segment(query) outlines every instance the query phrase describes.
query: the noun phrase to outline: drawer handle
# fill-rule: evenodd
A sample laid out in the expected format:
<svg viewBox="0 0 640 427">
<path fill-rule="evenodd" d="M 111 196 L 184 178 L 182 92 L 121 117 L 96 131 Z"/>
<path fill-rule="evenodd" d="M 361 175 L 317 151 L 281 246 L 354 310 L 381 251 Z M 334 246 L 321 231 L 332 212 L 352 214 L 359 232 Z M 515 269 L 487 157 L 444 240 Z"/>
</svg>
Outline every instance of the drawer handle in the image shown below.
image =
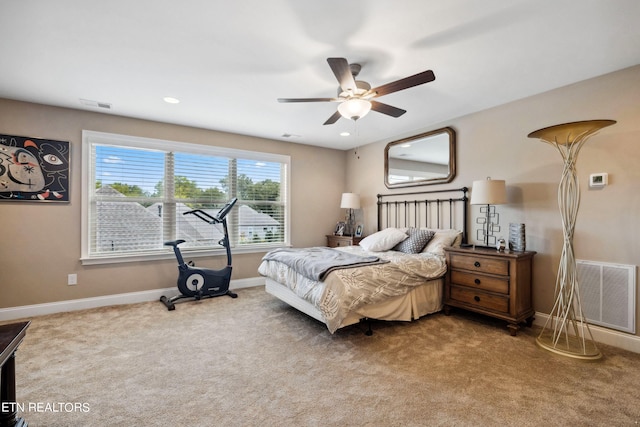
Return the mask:
<svg viewBox="0 0 640 427">
<path fill-rule="evenodd" d="M 481 283 L 480 279 L 476 278 L 474 281 L 475 284 L 478 285 Z"/>
<path fill-rule="evenodd" d="M 480 297 L 478 296 L 474 296 L 474 300 L 477 302 L 480 302 Z"/>
<path fill-rule="evenodd" d="M 474 264 L 475 267 L 479 268 L 481 265 L 479 261 L 476 261 Z"/>
</svg>

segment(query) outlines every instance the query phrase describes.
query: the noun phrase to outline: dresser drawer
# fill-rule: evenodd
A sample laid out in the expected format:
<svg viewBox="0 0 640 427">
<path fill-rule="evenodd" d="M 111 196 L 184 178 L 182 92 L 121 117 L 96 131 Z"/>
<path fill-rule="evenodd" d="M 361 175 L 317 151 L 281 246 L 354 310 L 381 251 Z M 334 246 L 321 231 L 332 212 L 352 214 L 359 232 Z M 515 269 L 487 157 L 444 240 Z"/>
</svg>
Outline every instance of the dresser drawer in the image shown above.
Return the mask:
<svg viewBox="0 0 640 427">
<path fill-rule="evenodd" d="M 451 269 L 461 269 L 499 275 L 509 275 L 509 262 L 507 259 L 475 257 L 476 256 L 462 255 L 452 253 L 450 257 Z"/>
<path fill-rule="evenodd" d="M 502 313 L 509 313 L 509 298 L 505 296 L 501 296 L 466 288 L 455 286 L 451 286 L 450 291 L 450 297 L 452 300 L 473 306 L 490 310 Z"/>
<path fill-rule="evenodd" d="M 508 277 L 497 277 L 455 270 L 451 270 L 451 283 L 455 285 L 462 285 L 484 290 L 505 294 L 509 294 L 509 281 Z"/>
<path fill-rule="evenodd" d="M 327 247 L 343 247 L 347 246 L 358 245 L 362 238 L 362 237 L 347 236 L 343 236 L 327 235 Z"/>
<path fill-rule="evenodd" d="M 351 246 L 351 239 L 335 239 L 330 243 L 336 247 Z"/>
</svg>

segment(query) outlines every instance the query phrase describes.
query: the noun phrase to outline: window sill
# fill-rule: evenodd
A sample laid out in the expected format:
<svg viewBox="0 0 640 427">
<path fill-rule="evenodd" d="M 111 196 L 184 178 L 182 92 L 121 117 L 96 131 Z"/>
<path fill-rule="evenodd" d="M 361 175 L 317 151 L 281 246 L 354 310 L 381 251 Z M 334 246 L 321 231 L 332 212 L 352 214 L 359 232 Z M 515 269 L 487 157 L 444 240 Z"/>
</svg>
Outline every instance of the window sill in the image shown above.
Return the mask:
<svg viewBox="0 0 640 427">
<path fill-rule="evenodd" d="M 127 254 L 112 256 L 90 257 L 80 257 L 81 265 L 93 265 L 114 264 L 134 262 L 142 262 L 175 259 L 175 255 L 171 249 L 167 248 L 167 252 L 159 252 L 151 254 Z M 283 247 L 290 247 L 290 244 L 276 244 L 266 245 L 253 245 L 250 247 L 239 246 L 231 248 L 232 256 L 236 254 L 265 253 L 270 250 Z M 199 258 L 217 256 L 226 256 L 226 251 L 222 248 L 218 249 L 199 250 L 185 249 L 181 251 L 184 258 Z"/>
</svg>

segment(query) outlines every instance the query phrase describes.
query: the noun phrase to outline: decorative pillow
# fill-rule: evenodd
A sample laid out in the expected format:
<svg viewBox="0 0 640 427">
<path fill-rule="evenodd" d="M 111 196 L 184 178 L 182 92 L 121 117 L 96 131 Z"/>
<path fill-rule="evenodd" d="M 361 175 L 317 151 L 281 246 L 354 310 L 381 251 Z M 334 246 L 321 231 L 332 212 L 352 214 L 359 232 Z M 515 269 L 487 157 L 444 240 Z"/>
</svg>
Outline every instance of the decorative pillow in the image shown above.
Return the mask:
<svg viewBox="0 0 640 427">
<path fill-rule="evenodd" d="M 444 255 L 444 247 L 453 246 L 457 243 L 459 245 L 461 241 L 462 232 L 458 230 L 452 229 L 444 229 L 442 230 L 439 229 L 435 230 L 435 234 L 422 251 L 423 252 L 428 252 L 440 255 Z"/>
<path fill-rule="evenodd" d="M 360 241 L 359 245 L 368 251 L 377 252 L 385 251 L 389 250 L 402 241 L 408 238 L 408 236 L 405 231 L 395 228 L 387 228 L 378 232 L 377 232 L 366 237 Z"/>
<path fill-rule="evenodd" d="M 414 228 L 409 228 L 408 233 L 409 237 L 403 241 L 397 244 L 393 249 L 394 250 L 409 254 L 416 254 L 421 252 L 434 235 L 435 231 L 431 230 Z"/>
</svg>

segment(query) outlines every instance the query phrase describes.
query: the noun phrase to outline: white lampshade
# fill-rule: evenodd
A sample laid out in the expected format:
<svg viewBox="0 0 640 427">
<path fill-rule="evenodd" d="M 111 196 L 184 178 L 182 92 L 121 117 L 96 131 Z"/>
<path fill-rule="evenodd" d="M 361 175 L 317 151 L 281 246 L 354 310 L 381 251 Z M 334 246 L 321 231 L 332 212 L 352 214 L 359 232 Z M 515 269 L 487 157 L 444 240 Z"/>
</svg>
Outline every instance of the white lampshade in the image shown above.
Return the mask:
<svg viewBox="0 0 640 427">
<path fill-rule="evenodd" d="M 343 193 L 342 195 L 340 207 L 342 208 L 351 209 L 359 209 L 360 207 L 360 197 L 358 194 L 352 193 Z"/>
<path fill-rule="evenodd" d="M 350 119 L 355 121 L 365 116 L 371 109 L 371 104 L 369 101 L 357 98 L 353 98 L 339 104 L 338 109 L 339 113 L 345 118 Z"/>
<path fill-rule="evenodd" d="M 481 180 L 473 181 L 471 197 L 471 205 L 495 205 L 507 203 L 505 180 L 492 180 L 488 178 L 485 180 Z"/>
</svg>

